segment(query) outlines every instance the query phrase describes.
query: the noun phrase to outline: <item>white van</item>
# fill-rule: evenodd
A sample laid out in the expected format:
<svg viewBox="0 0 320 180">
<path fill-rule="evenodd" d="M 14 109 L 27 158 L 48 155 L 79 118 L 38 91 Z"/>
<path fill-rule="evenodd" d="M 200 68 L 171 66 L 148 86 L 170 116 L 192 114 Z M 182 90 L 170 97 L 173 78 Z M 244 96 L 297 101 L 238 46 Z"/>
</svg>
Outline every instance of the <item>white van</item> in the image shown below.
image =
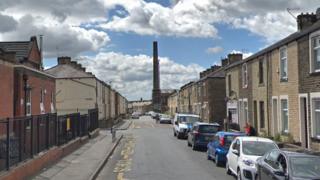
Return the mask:
<svg viewBox="0 0 320 180">
<path fill-rule="evenodd" d="M 187 138 L 188 132 L 189 131 L 192 129 L 193 123 L 201 121 L 199 115 L 191 114 L 182 114 L 176 113 L 174 118 L 173 121 L 173 127 L 174 137 L 175 135 L 178 139 L 183 138 Z"/>
</svg>

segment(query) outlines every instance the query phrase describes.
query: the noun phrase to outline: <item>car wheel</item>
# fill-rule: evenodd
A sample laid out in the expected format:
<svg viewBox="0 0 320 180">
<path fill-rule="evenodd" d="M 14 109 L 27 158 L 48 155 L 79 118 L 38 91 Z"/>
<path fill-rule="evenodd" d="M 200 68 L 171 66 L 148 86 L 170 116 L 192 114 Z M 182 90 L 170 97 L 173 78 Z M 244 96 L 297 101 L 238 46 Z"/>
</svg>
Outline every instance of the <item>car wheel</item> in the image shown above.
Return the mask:
<svg viewBox="0 0 320 180">
<path fill-rule="evenodd" d="M 237 175 L 237 180 L 241 180 L 242 179 L 241 176 L 241 172 L 238 168 Z"/>
<path fill-rule="evenodd" d="M 190 148 L 191 146 L 191 145 L 189 141 L 187 141 L 187 144 Z"/>
<path fill-rule="evenodd" d="M 207 160 L 212 160 L 209 154 L 209 150 L 207 150 Z"/>
<path fill-rule="evenodd" d="M 228 164 L 228 161 L 226 161 L 226 174 L 231 175 L 231 171 Z"/>
<path fill-rule="evenodd" d="M 221 164 L 221 162 L 220 162 L 218 154 L 216 154 L 215 157 L 215 163 L 218 168 Z"/>
<path fill-rule="evenodd" d="M 181 139 L 181 137 L 180 133 L 177 133 L 177 137 L 176 135 L 177 139 Z"/>
<path fill-rule="evenodd" d="M 174 137 L 176 137 L 176 132 L 174 130 Z"/>
</svg>

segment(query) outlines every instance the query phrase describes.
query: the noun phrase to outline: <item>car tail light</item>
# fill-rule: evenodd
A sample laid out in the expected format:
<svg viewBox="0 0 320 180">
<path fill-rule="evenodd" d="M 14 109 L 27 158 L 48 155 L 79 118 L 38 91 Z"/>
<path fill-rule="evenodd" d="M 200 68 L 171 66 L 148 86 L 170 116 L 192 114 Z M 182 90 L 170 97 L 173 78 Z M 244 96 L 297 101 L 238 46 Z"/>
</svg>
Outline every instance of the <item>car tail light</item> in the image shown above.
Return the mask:
<svg viewBox="0 0 320 180">
<path fill-rule="evenodd" d="M 220 145 L 223 146 L 225 145 L 225 141 L 223 137 L 220 137 Z"/>
</svg>

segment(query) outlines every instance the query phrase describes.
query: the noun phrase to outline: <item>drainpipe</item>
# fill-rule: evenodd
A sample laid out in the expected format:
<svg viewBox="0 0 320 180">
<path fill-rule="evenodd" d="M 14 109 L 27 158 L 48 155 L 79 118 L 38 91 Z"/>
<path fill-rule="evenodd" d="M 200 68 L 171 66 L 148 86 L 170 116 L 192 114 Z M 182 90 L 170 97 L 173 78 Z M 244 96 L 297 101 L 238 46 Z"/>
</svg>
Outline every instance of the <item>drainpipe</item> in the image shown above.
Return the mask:
<svg viewBox="0 0 320 180">
<path fill-rule="evenodd" d="M 269 102 L 270 104 L 269 99 L 270 99 L 269 96 L 269 92 L 270 94 L 269 89 L 270 91 L 269 84 L 269 66 L 270 64 L 268 63 L 271 63 L 271 57 L 270 53 L 267 54 L 266 63 L 266 67 L 267 65 L 266 69 L 268 70 L 266 70 L 267 76 L 266 74 L 267 78 L 266 77 L 267 81 L 266 84 L 267 100 L 266 104 L 267 106 L 267 121 L 268 119 L 267 127 L 268 131 L 267 129 L 267 134 L 269 137 L 270 133 L 270 124 L 271 122 L 269 117 L 270 109 Z"/>
</svg>

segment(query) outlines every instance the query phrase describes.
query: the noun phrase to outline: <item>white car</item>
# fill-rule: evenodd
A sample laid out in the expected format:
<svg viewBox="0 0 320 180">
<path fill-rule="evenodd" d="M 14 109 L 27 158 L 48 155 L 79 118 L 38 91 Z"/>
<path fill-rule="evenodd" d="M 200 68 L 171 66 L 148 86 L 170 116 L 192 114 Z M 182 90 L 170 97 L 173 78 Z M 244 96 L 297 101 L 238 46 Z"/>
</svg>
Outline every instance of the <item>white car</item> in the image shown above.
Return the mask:
<svg viewBox="0 0 320 180">
<path fill-rule="evenodd" d="M 191 114 L 182 114 L 176 113 L 173 122 L 173 128 L 174 136 L 177 136 L 178 139 L 183 138 L 187 138 L 188 132 L 189 131 L 192 129 L 193 123 L 200 121 L 200 119 L 199 115 Z"/>
<path fill-rule="evenodd" d="M 171 124 L 171 120 L 172 121 L 170 117 L 171 116 L 166 115 L 162 115 L 160 118 L 159 122 L 160 124 L 164 123 Z"/>
<path fill-rule="evenodd" d="M 262 156 L 266 153 L 273 149 L 279 149 L 276 143 L 270 139 L 257 137 L 236 137 L 232 143 L 227 154 L 227 159 L 226 166 L 227 174 L 232 174 L 236 175 L 238 180 L 255 180 L 257 172 L 256 163 L 258 158 Z"/>
</svg>

